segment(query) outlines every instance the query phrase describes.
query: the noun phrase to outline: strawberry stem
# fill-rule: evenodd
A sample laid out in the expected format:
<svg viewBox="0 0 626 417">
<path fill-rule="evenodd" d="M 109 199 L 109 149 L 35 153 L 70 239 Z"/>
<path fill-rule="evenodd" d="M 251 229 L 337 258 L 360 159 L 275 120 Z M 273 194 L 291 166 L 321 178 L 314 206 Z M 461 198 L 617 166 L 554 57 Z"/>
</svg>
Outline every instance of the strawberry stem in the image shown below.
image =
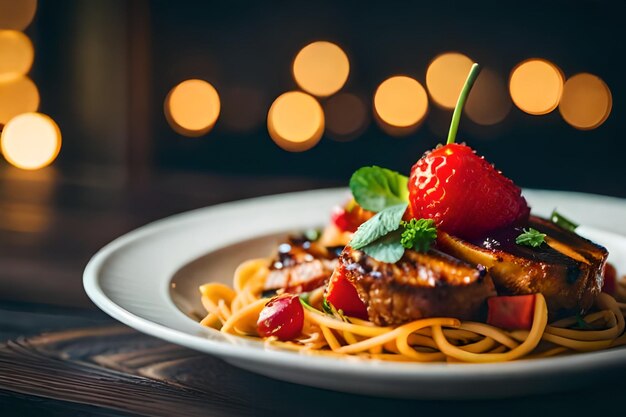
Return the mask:
<svg viewBox="0 0 626 417">
<path fill-rule="evenodd" d="M 470 70 L 467 78 L 459 96 L 452 118 L 447 140 L 447 144 L 455 143 L 462 110 L 469 95 L 469 93 L 477 78 L 481 68 L 479 64 L 474 63 Z"/>
</svg>

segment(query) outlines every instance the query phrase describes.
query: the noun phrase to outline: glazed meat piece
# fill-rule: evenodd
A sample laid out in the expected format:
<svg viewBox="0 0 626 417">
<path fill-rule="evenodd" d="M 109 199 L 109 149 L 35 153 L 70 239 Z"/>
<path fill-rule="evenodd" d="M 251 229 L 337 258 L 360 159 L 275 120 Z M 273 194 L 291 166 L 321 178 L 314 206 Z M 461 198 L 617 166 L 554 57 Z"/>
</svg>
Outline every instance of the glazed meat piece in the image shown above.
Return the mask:
<svg viewBox="0 0 626 417">
<path fill-rule="evenodd" d="M 265 291 L 281 289 L 293 293 L 298 293 L 311 290 L 326 284 L 337 264 L 337 259 L 340 248 L 328 248 L 302 238 L 290 237 L 288 242 L 279 245 L 277 254 L 270 267 L 270 272 L 263 287 Z"/>
<path fill-rule="evenodd" d="M 608 253 L 606 249 L 570 231 L 564 229 L 550 221 L 534 216 L 530 218 L 528 226 L 547 234 L 546 243 L 536 248 L 515 244 L 515 237 L 521 233 L 521 228 L 513 228 L 492 233 L 489 237 L 473 242 L 468 242 L 442 232 L 438 233 L 437 248 L 475 265 L 479 264 L 487 267 L 500 295 L 515 295 L 541 293 L 545 296 L 550 312 L 558 312 L 562 310 L 569 312 L 581 312 L 590 308 L 602 285 L 602 272 Z"/>
<path fill-rule="evenodd" d="M 455 317 L 461 319 L 471 319 L 476 317 L 486 298 L 496 295 L 493 283 L 485 268 L 474 266 L 436 250 L 431 250 L 427 253 L 421 253 L 411 250 L 407 250 L 401 260 L 394 264 L 380 262 L 368 256 L 364 252 L 346 247 L 339 258 L 340 268 L 344 268 L 346 278 L 355 285 L 360 298 L 365 302 L 370 320 L 379 325 L 399 324 L 426 317 Z"/>
</svg>

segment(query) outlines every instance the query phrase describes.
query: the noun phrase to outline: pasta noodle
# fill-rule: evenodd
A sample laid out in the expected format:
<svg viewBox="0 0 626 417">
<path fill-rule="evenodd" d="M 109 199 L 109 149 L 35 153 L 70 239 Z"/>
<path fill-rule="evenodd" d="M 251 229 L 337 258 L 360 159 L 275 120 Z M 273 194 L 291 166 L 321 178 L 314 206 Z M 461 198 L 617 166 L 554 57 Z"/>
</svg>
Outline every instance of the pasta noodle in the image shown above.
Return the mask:
<svg viewBox="0 0 626 417">
<path fill-rule="evenodd" d="M 484 323 L 463 321 L 453 318 L 425 318 L 394 327 L 382 327 L 366 320 L 333 316 L 320 311 L 323 295 L 323 288 L 310 292 L 308 304 L 304 304 L 304 324 L 302 333 L 295 341 L 283 342 L 273 337 L 266 339 L 266 343 L 306 354 L 322 354 L 336 356 L 349 355 L 373 360 L 427 362 L 440 361 L 478 363 L 511 361 L 526 358 L 543 358 L 575 352 L 592 351 L 626 345 L 624 313 L 626 309 L 626 304 L 618 302 L 608 294 L 600 293 L 595 302 L 596 311 L 581 317 L 590 329 L 573 328 L 581 318 L 570 317 L 548 324 L 548 310 L 544 297 L 540 294 L 536 295 L 533 323 L 530 330 L 507 331 Z M 210 283 L 200 287 L 201 299 L 207 315 L 199 323 L 230 334 L 257 337 L 257 321 L 261 311 L 270 299 L 262 297 L 263 285 L 269 272 L 267 259 L 254 259 L 242 263 L 235 271 L 232 288 L 222 284 Z"/>
</svg>

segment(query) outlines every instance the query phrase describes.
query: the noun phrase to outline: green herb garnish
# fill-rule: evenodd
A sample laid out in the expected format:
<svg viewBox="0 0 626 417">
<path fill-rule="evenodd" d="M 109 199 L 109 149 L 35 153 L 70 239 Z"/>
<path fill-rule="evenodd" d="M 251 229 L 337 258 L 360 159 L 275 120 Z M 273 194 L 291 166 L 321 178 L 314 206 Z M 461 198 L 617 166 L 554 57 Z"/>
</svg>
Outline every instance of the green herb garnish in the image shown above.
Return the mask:
<svg viewBox="0 0 626 417">
<path fill-rule="evenodd" d="M 401 219 L 407 204 L 387 208 L 379 213 L 359 228 L 349 245 L 356 249 L 361 249 L 369 256 L 381 262 L 394 263 L 402 259 L 405 249 L 413 249 L 417 251 L 428 251 L 432 242 L 437 238 L 437 232 L 432 219 L 413 219 L 407 223 Z M 366 225 L 369 221 L 372 224 Z M 379 219 L 375 220 L 378 215 Z"/>
<path fill-rule="evenodd" d="M 360 225 L 349 244 L 353 249 L 361 249 L 400 227 L 400 222 L 406 210 L 408 203 L 404 203 L 388 207 L 379 212 L 366 222 Z"/>
<path fill-rule="evenodd" d="M 402 220 L 400 225 L 404 227 L 401 237 L 401 245 L 405 248 L 423 252 L 427 252 L 429 249 L 431 244 L 437 237 L 437 232 L 433 219 L 412 219 L 408 222 Z"/>
<path fill-rule="evenodd" d="M 327 300 L 325 296 L 322 301 L 322 310 L 326 313 L 330 315 L 334 314 L 333 313 L 331 305 Z"/>
<path fill-rule="evenodd" d="M 341 309 L 336 309 L 332 303 L 330 303 L 325 296 L 322 300 L 322 306 L 323 312 L 329 315 L 339 319 L 345 322 L 350 323 L 349 319 L 345 315 Z M 311 307 L 313 310 L 318 311 L 313 308 Z"/>
<path fill-rule="evenodd" d="M 369 256 L 379 261 L 389 263 L 394 263 L 400 260 L 404 253 L 405 249 L 401 243 L 401 234 L 399 230 L 396 230 L 362 248 L 363 251 Z"/>
<path fill-rule="evenodd" d="M 341 309 L 336 309 L 336 307 L 325 298 L 323 300 L 323 305 L 326 312 L 326 308 L 328 308 L 330 312 L 331 315 L 345 322 L 350 323 L 349 319 L 347 318 Z"/>
<path fill-rule="evenodd" d="M 518 236 L 515 241 L 517 244 L 522 245 L 533 247 L 538 247 L 542 245 L 545 241 L 546 234 L 542 233 L 535 229 L 531 228 L 527 229 L 523 229 L 523 233 Z"/>
<path fill-rule="evenodd" d="M 579 225 L 576 223 L 565 217 L 559 213 L 554 209 L 550 217 L 552 222 L 565 229 L 574 232 Z"/>
<path fill-rule="evenodd" d="M 355 200 L 362 208 L 375 212 L 379 212 L 386 208 L 401 204 L 408 202 L 408 178 L 405 176 L 394 171 L 376 166 L 363 167 L 354 172 L 350 180 L 349 185 Z"/>
<path fill-rule="evenodd" d="M 310 311 L 317 312 L 315 313 L 323 314 L 323 312 L 315 308 L 309 304 L 308 300 L 306 300 L 301 297 L 299 297 L 300 302 L 303 307 Z"/>
</svg>

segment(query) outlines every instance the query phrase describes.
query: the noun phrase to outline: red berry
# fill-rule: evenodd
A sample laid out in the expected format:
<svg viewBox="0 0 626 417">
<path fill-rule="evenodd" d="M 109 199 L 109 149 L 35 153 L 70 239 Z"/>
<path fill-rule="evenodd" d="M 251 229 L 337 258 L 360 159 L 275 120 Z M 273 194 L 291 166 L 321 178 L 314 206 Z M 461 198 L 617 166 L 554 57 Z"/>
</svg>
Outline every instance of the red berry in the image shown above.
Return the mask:
<svg viewBox="0 0 626 417">
<path fill-rule="evenodd" d="M 478 156 L 470 147 L 460 144 L 448 144 L 425 154 L 412 168 L 409 183 L 409 198 L 413 216 L 417 218 L 431 218 L 443 230 L 453 235 L 469 239 L 479 237 L 490 231 L 526 220 L 530 211 L 525 199 L 521 195 L 521 189 L 497 170 L 483 158 Z"/>
<path fill-rule="evenodd" d="M 301 334 L 304 322 L 304 312 L 298 296 L 291 294 L 284 294 L 275 297 L 268 302 L 260 313 L 257 323 L 257 331 L 261 337 L 267 337 L 274 336 L 283 341 L 291 340 L 297 337 Z"/>
</svg>

